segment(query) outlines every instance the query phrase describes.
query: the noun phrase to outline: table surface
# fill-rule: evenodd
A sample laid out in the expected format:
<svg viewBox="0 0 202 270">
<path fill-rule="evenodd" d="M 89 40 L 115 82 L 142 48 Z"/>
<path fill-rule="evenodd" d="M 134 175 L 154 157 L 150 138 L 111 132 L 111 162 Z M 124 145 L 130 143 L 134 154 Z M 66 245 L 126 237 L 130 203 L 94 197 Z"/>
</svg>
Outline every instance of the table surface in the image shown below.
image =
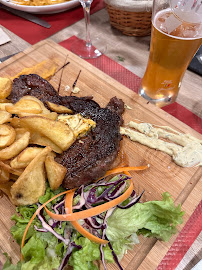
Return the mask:
<svg viewBox="0 0 202 270">
<path fill-rule="evenodd" d="M 149 53 L 150 36 L 144 37 L 132 37 L 126 36 L 110 26 L 108 13 L 104 8 L 96 13 L 91 15 L 91 34 L 99 36 L 101 40 L 105 40 L 107 46 L 106 55 L 140 77 L 143 77 L 147 64 Z M 202 118 L 202 77 L 188 70 L 187 70 L 183 79 L 182 85 L 177 100 L 177 102 L 185 107 L 201 118 Z M 11 39 L 11 42 L 0 46 L 0 58 L 12 54 L 22 51 L 30 46 L 30 44 L 14 34 L 7 29 L 1 26 L 4 31 L 8 34 Z M 201 253 L 202 233 L 201 233 L 178 266 L 176 270 L 186 269 L 186 270 L 190 269 L 201 259 L 202 255 Z M 76 23 L 62 30 L 48 38 L 58 43 L 74 35 L 83 38 L 82 34 L 85 27 L 84 20 L 81 20 Z M 124 61 L 120 61 L 120 56 Z"/>
</svg>

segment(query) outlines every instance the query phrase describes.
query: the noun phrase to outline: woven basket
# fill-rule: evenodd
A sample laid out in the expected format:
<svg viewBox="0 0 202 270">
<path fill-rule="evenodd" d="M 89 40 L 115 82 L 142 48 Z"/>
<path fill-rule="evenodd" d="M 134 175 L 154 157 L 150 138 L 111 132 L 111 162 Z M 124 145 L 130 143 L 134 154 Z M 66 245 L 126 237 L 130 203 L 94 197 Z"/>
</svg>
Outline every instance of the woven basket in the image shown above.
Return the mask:
<svg viewBox="0 0 202 270">
<path fill-rule="evenodd" d="M 150 35 L 151 31 L 151 20 L 152 12 L 150 11 L 139 12 L 122 10 L 123 9 L 118 9 L 117 7 L 109 5 L 105 0 L 106 7 L 109 14 L 110 20 L 111 25 L 115 28 L 119 30 L 124 34 L 130 36 L 145 36 Z"/>
</svg>

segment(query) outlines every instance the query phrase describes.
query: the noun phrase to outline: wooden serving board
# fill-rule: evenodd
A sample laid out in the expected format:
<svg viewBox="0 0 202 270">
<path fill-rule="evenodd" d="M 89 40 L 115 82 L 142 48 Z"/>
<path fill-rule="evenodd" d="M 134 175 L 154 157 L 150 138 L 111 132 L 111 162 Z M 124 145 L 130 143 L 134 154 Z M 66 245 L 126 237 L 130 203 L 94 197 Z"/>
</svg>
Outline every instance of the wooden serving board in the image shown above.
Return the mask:
<svg viewBox="0 0 202 270">
<path fill-rule="evenodd" d="M 52 59 L 61 68 L 66 61 L 70 62 L 63 71 L 61 84 L 59 93 L 64 96 L 70 93 L 64 90 L 66 85 L 72 86 L 80 70 L 81 72 L 77 85 L 81 89 L 77 96 L 82 96 L 93 95 L 95 101 L 104 107 L 108 102 L 111 97 L 116 96 L 122 100 L 133 109 L 124 112 L 124 120 L 126 124 L 130 120 L 137 119 L 154 124 L 161 125 L 167 125 L 181 132 L 189 133 L 200 139 L 201 135 L 162 110 L 148 103 L 135 93 L 88 63 L 52 41 L 43 41 L 8 60 L 0 65 L 0 76 L 13 76 L 26 67 L 30 67 L 46 59 Z M 136 166 L 148 163 L 152 166 L 146 171 L 132 173 L 136 191 L 140 192 L 144 189 L 143 201 L 161 199 L 161 195 L 164 191 L 168 191 L 172 196 L 177 204 L 181 203 L 183 209 L 187 212 L 184 216 L 184 223 L 177 228 L 179 233 L 191 215 L 201 199 L 202 189 L 201 179 L 202 173 L 202 168 L 198 167 L 194 168 L 181 168 L 174 163 L 169 156 L 161 152 L 149 148 L 138 143 L 132 142 L 128 139 L 124 137 L 123 144 L 123 148 L 129 159 L 129 165 Z M 176 234 L 170 241 L 166 243 L 152 239 L 140 237 L 140 244 L 136 245 L 133 250 L 128 251 L 121 262 L 123 269 L 130 270 L 138 269 L 142 270 L 155 269 L 161 261 L 178 234 Z M 9 231 L 13 223 L 9 220 L 15 209 L 5 195 L 0 200 L 0 247 L 3 252 L 7 252 L 12 258 L 14 262 L 18 262 L 20 253 L 19 247 L 12 238 Z M 58 90 L 58 87 L 62 71 L 60 71 L 51 79 L 50 83 Z M 116 265 L 111 265 L 107 268 L 110 270 L 117 269 Z M 5 260 L 1 253 L 0 258 L 2 262 Z"/>
</svg>

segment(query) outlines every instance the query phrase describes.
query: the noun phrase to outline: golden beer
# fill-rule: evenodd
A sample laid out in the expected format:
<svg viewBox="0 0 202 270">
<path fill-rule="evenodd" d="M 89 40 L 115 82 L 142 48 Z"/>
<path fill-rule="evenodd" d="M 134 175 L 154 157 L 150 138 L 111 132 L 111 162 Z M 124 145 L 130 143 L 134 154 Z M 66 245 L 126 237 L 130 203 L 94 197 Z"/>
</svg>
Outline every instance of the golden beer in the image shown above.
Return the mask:
<svg viewBox="0 0 202 270">
<path fill-rule="evenodd" d="M 161 106 L 174 102 L 177 96 L 183 76 L 188 66 L 194 55 L 202 43 L 202 38 L 198 34 L 200 29 L 200 25 L 183 22 L 176 28 L 168 34 L 168 30 L 167 29 L 169 25 L 166 25 L 166 18 L 170 17 L 172 11 L 166 10 L 156 13 L 152 26 L 152 34 L 150 52 L 149 60 L 145 74 L 142 80 L 142 84 L 138 94 L 143 96 L 148 100 Z"/>
</svg>

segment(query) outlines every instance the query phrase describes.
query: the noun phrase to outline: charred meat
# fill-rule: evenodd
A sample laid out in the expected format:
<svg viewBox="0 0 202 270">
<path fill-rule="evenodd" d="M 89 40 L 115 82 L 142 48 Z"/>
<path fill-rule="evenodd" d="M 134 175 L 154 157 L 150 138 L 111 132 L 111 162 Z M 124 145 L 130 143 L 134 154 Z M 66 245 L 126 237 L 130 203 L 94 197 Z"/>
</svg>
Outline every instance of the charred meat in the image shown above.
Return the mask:
<svg viewBox="0 0 202 270">
<path fill-rule="evenodd" d="M 29 75 L 23 75 L 19 78 L 14 80 L 10 98 L 15 104 L 23 95 L 31 95 L 40 99 L 44 104 L 48 101 L 66 106 L 71 109 L 75 113 L 80 113 L 85 117 L 90 118 L 96 122 L 96 127 L 88 133 L 85 137 L 80 140 L 78 140 L 66 151 L 56 157 L 56 161 L 58 162 L 67 168 L 67 172 L 63 182 L 63 186 L 68 189 L 78 187 L 83 184 L 86 185 L 103 176 L 110 167 L 118 154 L 120 146 L 121 136 L 119 130 L 122 123 L 122 118 L 121 116 L 124 110 L 124 106 L 123 101 L 115 97 L 110 100 L 106 108 L 100 108 L 99 104 L 94 101 L 89 97 L 85 97 L 81 98 L 73 96 L 69 96 L 63 97 L 58 94 L 49 82 L 34 74 Z"/>
</svg>

